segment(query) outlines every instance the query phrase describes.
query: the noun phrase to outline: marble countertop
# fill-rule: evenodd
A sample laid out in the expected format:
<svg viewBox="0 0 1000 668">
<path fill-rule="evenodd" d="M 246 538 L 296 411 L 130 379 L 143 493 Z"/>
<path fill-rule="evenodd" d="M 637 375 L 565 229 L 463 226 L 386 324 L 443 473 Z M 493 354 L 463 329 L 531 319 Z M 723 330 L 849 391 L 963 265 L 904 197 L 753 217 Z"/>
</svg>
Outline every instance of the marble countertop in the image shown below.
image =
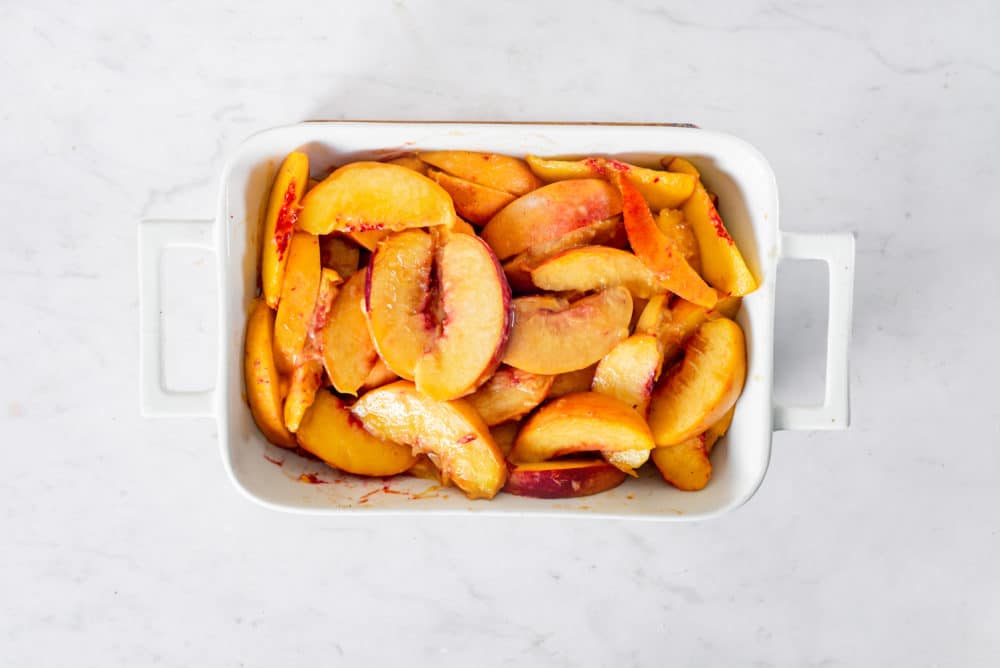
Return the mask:
<svg viewBox="0 0 1000 668">
<path fill-rule="evenodd" d="M 267 3 L 107 3 L 89 8 L 58 1 L 0 5 L 3 231 L 1 349 L 0 663 L 9 666 L 167 666 L 388 665 L 996 666 L 1000 662 L 1000 434 L 997 284 L 1000 70 L 997 3 L 920 4 L 759 2 L 729 4 L 583 3 L 337 2 Z M 749 505 L 719 520 L 680 525 L 516 519 L 323 519 L 276 514 L 245 501 L 223 475 L 212 420 L 146 421 L 138 416 L 136 230 L 144 217 L 211 217 L 222 161 L 243 138 L 258 130 L 309 118 L 684 121 L 745 137 L 768 157 L 779 177 L 783 228 L 796 231 L 855 231 L 858 249 L 852 369 L 853 423 L 849 432 L 776 434 L 768 479 Z M 816 397 L 820 391 L 825 304 L 822 273 L 808 263 L 782 267 L 778 294 L 778 396 Z M 214 334 L 211 258 L 193 253 L 168 262 L 172 382 L 191 387 L 211 383 Z"/>
</svg>

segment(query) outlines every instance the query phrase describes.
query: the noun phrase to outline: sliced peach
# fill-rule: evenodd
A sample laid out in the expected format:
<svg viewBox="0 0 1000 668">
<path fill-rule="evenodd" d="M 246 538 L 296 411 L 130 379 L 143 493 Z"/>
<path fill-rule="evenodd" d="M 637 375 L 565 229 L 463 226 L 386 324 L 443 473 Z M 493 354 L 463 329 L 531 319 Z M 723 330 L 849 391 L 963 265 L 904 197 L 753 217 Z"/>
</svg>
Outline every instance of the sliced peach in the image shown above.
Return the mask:
<svg viewBox="0 0 1000 668">
<path fill-rule="evenodd" d="M 517 196 L 523 195 L 539 187 L 541 183 L 528 167 L 524 161 L 514 157 L 499 154 L 463 151 L 436 151 L 417 154 L 420 159 L 449 174 L 472 183 L 507 192 Z"/>
<path fill-rule="evenodd" d="M 602 453 L 607 462 L 622 472 L 634 477 L 638 477 L 636 471 L 648 461 L 651 451 L 643 448 L 636 448 Z"/>
<path fill-rule="evenodd" d="M 625 474 L 620 470 L 600 459 L 575 459 L 549 462 L 527 463 L 515 465 L 511 470 L 509 478 L 504 488 L 505 492 L 520 496 L 551 499 L 581 497 L 604 492 L 620 485 L 625 479 Z"/>
<path fill-rule="evenodd" d="M 569 394 L 590 391 L 596 371 L 598 362 L 585 368 L 556 375 L 547 397 L 549 399 L 555 399 Z"/>
<path fill-rule="evenodd" d="M 626 404 L 612 397 L 592 392 L 583 392 L 562 397 L 545 405 L 532 415 L 518 433 L 510 458 L 513 463 L 537 462 L 549 460 L 562 455 L 590 451 L 598 451 L 606 455 L 620 451 L 651 450 L 654 444 L 648 426 L 639 414 Z"/>
<path fill-rule="evenodd" d="M 696 272 L 701 273 L 701 263 L 697 240 L 692 227 L 685 218 L 682 209 L 662 209 L 656 219 L 657 226 L 679 251 L 683 257 Z"/>
<path fill-rule="evenodd" d="M 354 162 L 336 170 L 305 196 L 297 222 L 299 229 L 316 234 L 327 234 L 334 231 L 353 232 L 388 229 L 393 230 L 451 224 L 455 216 L 451 197 L 437 183 L 415 171 L 399 165 L 375 162 Z"/>
<path fill-rule="evenodd" d="M 748 267 L 740 251 L 729 234 L 709 194 L 699 180 L 692 195 L 683 206 L 685 218 L 691 225 L 697 239 L 703 274 L 708 283 L 722 292 L 734 296 L 742 296 L 754 291 L 758 284 Z M 697 175 L 697 169 L 688 161 L 682 158 L 673 158 L 667 167 L 672 171 Z"/>
<path fill-rule="evenodd" d="M 295 438 L 286 428 L 283 420 L 281 382 L 274 358 L 273 332 L 274 328 L 274 313 L 263 300 L 255 300 L 251 307 L 251 311 L 247 323 L 245 350 L 245 364 L 244 368 L 247 398 L 254 420 L 267 440 L 282 447 L 290 448 L 295 447 Z"/>
<path fill-rule="evenodd" d="M 723 437 L 727 432 L 731 424 L 735 411 L 735 404 L 725 415 L 706 430 L 704 434 L 706 451 L 710 453 L 719 439 Z"/>
<path fill-rule="evenodd" d="M 532 171 L 544 181 L 549 182 L 603 176 L 604 163 L 612 163 L 626 174 L 626 178 L 636 187 L 652 209 L 657 210 L 679 206 L 691 196 L 698 178 L 692 175 L 649 169 L 613 160 L 589 158 L 577 161 L 559 160 L 548 160 L 530 155 L 525 158 Z"/>
<path fill-rule="evenodd" d="M 392 234 L 392 230 L 384 229 L 382 230 L 373 230 L 357 232 L 348 232 L 344 234 L 355 243 L 369 251 L 374 251 L 380 241 Z"/>
<path fill-rule="evenodd" d="M 531 273 L 532 282 L 539 288 L 552 291 L 593 291 L 615 286 L 624 286 L 635 296 L 646 298 L 659 293 L 666 293 L 668 289 L 639 258 L 630 252 L 604 246 L 583 246 L 558 253 L 535 267 Z"/>
<path fill-rule="evenodd" d="M 515 196 L 505 191 L 492 188 L 458 178 L 437 170 L 430 170 L 428 174 L 434 180 L 452 196 L 457 214 L 477 225 L 484 225 L 497 213 L 515 199 Z"/>
<path fill-rule="evenodd" d="M 620 238 L 624 236 L 624 227 L 620 216 L 615 216 L 569 232 L 556 239 L 540 243 L 526 250 L 504 263 L 503 269 L 513 290 L 523 292 L 535 289 L 531 276 L 531 271 L 547 259 L 568 249 L 591 244 L 619 247 Z M 627 245 L 627 239 L 621 244 L 621 248 Z"/>
<path fill-rule="evenodd" d="M 400 379 L 392 370 L 388 368 L 380 357 L 377 357 L 376 362 L 366 377 L 361 387 L 361 391 L 367 391 Z"/>
<path fill-rule="evenodd" d="M 505 457 L 510 453 L 520 426 L 520 421 L 512 420 L 490 427 L 490 432 L 502 453 Z"/>
<path fill-rule="evenodd" d="M 434 256 L 434 245 L 432 236 L 420 230 L 410 230 L 392 235 L 381 243 L 369 261 L 365 294 L 365 305 L 371 337 L 379 354 L 391 370 L 403 378 L 412 379 L 417 362 L 429 347 L 435 325 L 429 309 L 432 301 L 431 278 Z"/>
<path fill-rule="evenodd" d="M 414 378 L 418 389 L 431 398 L 443 401 L 457 398 L 473 392 L 498 366 L 511 329 L 512 319 L 510 290 L 496 257 L 488 246 L 478 237 L 464 234 L 451 234 L 437 247 L 435 265 L 437 326 L 414 368 Z"/>
<path fill-rule="evenodd" d="M 669 318 L 669 295 L 665 294 L 654 295 L 645 305 L 634 327 L 635 333 L 640 334 L 650 334 L 659 337 L 660 332 L 664 322 Z"/>
<path fill-rule="evenodd" d="M 306 191 L 308 182 L 309 164 L 308 156 L 300 152 L 292 152 L 285 159 L 276 174 L 270 194 L 264 219 L 261 262 L 261 277 L 264 296 L 266 301 L 271 308 L 276 309 L 280 298 L 286 265 L 288 258 L 288 247 L 299 210 L 299 203 Z"/>
<path fill-rule="evenodd" d="M 459 217 L 458 216 L 450 228 L 451 232 L 466 234 L 476 236 L 477 234 L 475 229 L 471 224 Z"/>
<path fill-rule="evenodd" d="M 333 301 L 327 321 L 321 332 L 324 365 L 331 382 L 338 392 L 355 395 L 363 385 L 379 359 L 368 326 L 363 307 L 366 277 L 364 272 L 356 272 L 346 283 Z"/>
<path fill-rule="evenodd" d="M 675 445 L 655 448 L 651 454 L 651 458 L 664 480 L 679 489 L 686 491 L 695 491 L 703 489 L 711 479 L 712 467 L 706 446 L 706 438 L 704 434 L 695 436 Z"/>
<path fill-rule="evenodd" d="M 744 335 L 739 325 L 725 317 L 703 323 L 684 346 L 684 357 L 681 363 L 675 366 L 654 393 L 650 409 L 649 424 L 657 445 L 663 446 L 677 444 L 702 432 L 723 417 L 735 403 L 741 393 L 746 373 L 746 357 Z"/>
<path fill-rule="evenodd" d="M 284 422 L 290 432 L 296 432 L 304 414 L 312 403 L 317 390 L 322 386 L 323 374 L 322 352 L 323 344 L 322 331 L 325 326 L 341 280 L 335 270 L 324 268 L 321 274 L 320 286 L 306 342 L 301 360 L 292 373 L 291 379 L 284 406 Z"/>
<path fill-rule="evenodd" d="M 620 171 L 612 167 L 607 170 L 608 176 L 621 191 L 625 229 L 634 252 L 639 258 L 669 290 L 693 302 L 709 307 L 715 304 L 718 295 L 702 279 L 686 261 L 678 248 L 657 226 L 648 206 L 636 188 Z"/>
<path fill-rule="evenodd" d="M 656 333 L 663 347 L 665 360 L 669 362 L 674 361 L 681 353 L 684 344 L 704 322 L 722 317 L 733 318 L 739 309 L 741 297 L 727 297 L 719 300 L 713 308 L 707 309 L 682 299 L 676 300 L 668 309 L 663 312 Z"/>
<path fill-rule="evenodd" d="M 592 391 L 614 397 L 629 405 L 643 417 L 647 416 L 651 395 L 660 373 L 663 359 L 661 349 L 656 337 L 648 334 L 635 334 L 616 345 L 598 364 L 592 384 Z"/>
<path fill-rule="evenodd" d="M 468 396 L 468 400 L 488 425 L 493 426 L 506 421 L 519 418 L 528 413 L 544 400 L 554 380 L 553 376 L 535 374 L 504 365 L 484 384 L 474 393 Z"/>
<path fill-rule="evenodd" d="M 482 230 L 482 237 L 494 250 L 498 257 L 503 260 L 539 244 L 557 239 L 569 232 L 617 215 L 621 212 L 621 197 L 617 191 L 605 181 L 598 179 L 581 179 L 553 183 L 520 197 L 496 214 Z"/>
<path fill-rule="evenodd" d="M 573 302 L 548 298 L 519 298 L 514 300 L 515 320 L 503 361 L 510 366 L 537 374 L 552 375 L 581 369 L 598 361 L 620 341 L 628 336 L 632 309 L 631 294 L 624 287 L 614 287 Z"/>
<path fill-rule="evenodd" d="M 275 359 L 280 371 L 290 373 L 299 362 L 305 345 L 318 295 L 321 273 L 320 254 L 318 238 L 312 234 L 296 232 L 289 243 L 288 260 L 275 322 Z"/>
<path fill-rule="evenodd" d="M 341 236 L 335 234 L 320 236 L 320 246 L 321 266 L 335 270 L 339 276 L 345 280 L 351 276 L 358 270 L 360 257 L 360 250 L 357 245 Z"/>
<path fill-rule="evenodd" d="M 316 394 L 315 400 L 303 418 L 297 433 L 298 442 L 306 450 L 336 468 L 356 475 L 389 476 L 405 472 L 415 464 L 416 458 L 410 447 L 368 432 L 362 422 L 335 395 L 323 389 Z"/>
<path fill-rule="evenodd" d="M 384 162 L 401 166 L 412 170 L 424 175 L 427 175 L 428 167 L 426 163 L 421 160 L 414 154 L 407 154 L 393 159 L 387 160 Z"/>
<path fill-rule="evenodd" d="M 427 455 L 422 454 L 417 456 L 416 462 L 407 471 L 408 474 L 418 478 L 430 480 L 442 485 L 447 483 L 442 480 L 440 471 Z"/>
<path fill-rule="evenodd" d="M 399 381 L 365 393 L 352 408 L 353 414 L 359 418 L 370 432 L 393 441 L 410 445 L 415 452 L 433 454 L 439 463 L 443 477 L 453 481 L 470 498 L 492 498 L 502 488 L 507 476 L 507 468 L 503 456 L 485 424 L 469 403 L 461 399 L 444 402 L 435 401 L 418 392 L 414 384 L 407 381 Z"/>
</svg>

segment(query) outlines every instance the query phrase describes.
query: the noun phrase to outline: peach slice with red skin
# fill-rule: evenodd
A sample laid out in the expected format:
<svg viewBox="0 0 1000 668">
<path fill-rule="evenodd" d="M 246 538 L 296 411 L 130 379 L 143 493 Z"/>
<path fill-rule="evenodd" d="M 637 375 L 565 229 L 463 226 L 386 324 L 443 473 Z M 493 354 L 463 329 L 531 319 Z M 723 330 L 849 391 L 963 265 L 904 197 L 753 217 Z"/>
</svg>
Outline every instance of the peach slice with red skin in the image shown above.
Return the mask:
<svg viewBox="0 0 1000 668">
<path fill-rule="evenodd" d="M 304 449 L 336 468 L 356 475 L 379 476 L 397 475 L 410 469 L 418 460 L 410 447 L 369 433 L 361 422 L 341 400 L 325 389 L 316 394 L 315 400 L 303 418 L 297 434 L 298 441 Z"/>
<path fill-rule="evenodd" d="M 531 280 L 535 286 L 547 291 L 592 291 L 620 285 L 626 287 L 634 297 L 649 298 L 653 295 L 667 292 L 669 288 L 637 257 L 628 251 L 602 246 L 584 246 L 567 250 L 548 258 L 531 271 Z"/>
<path fill-rule="evenodd" d="M 739 325 L 726 317 L 703 323 L 685 345 L 683 360 L 671 370 L 654 393 L 650 408 L 649 425 L 657 446 L 675 445 L 701 433 L 723 417 L 735 403 L 741 393 L 746 373 L 746 356 L 744 335 Z"/>
<path fill-rule="evenodd" d="M 661 347 L 655 336 L 647 334 L 635 334 L 616 345 L 598 364 L 592 383 L 592 390 L 618 399 L 629 405 L 645 418 L 648 413 L 649 403 L 661 370 L 663 360 Z"/>
<path fill-rule="evenodd" d="M 706 435 L 700 434 L 675 445 L 655 448 L 649 456 L 665 481 L 682 491 L 697 491 L 703 489 L 709 482 L 712 472 L 712 466 L 706 445 Z"/>
<path fill-rule="evenodd" d="M 501 489 L 507 478 L 507 467 L 503 456 L 484 422 L 466 400 L 436 401 L 419 392 L 414 384 L 408 381 L 398 381 L 366 393 L 352 407 L 352 413 L 360 419 L 368 431 L 385 439 L 411 446 L 416 453 L 434 454 L 444 479 L 451 480 L 471 499 L 492 498 Z"/>
<path fill-rule="evenodd" d="M 543 406 L 529 418 L 519 432 L 509 458 L 513 463 L 526 463 L 547 461 L 559 456 L 581 452 L 598 451 L 606 456 L 623 451 L 650 451 L 654 446 L 649 428 L 640 415 L 624 402 L 609 396 L 593 392 L 583 392 L 562 397 Z"/>
<path fill-rule="evenodd" d="M 451 197 L 437 183 L 416 171 L 396 164 L 373 162 L 354 162 L 336 170 L 308 193 L 303 200 L 297 223 L 298 229 L 315 234 L 327 234 L 331 232 L 359 232 L 388 229 L 395 230 L 451 224 L 456 215 Z"/>
<path fill-rule="evenodd" d="M 493 373 L 499 364 L 512 326 L 511 294 L 499 263 L 490 248 L 479 237 L 463 234 L 446 234 L 436 250 L 435 273 L 437 291 L 435 309 L 439 312 L 437 326 L 423 355 L 417 360 L 414 370 L 414 378 L 419 391 L 434 399 L 443 401 L 457 398 L 472 392 Z"/>
<path fill-rule="evenodd" d="M 622 287 L 614 287 L 573 302 L 553 297 L 524 297 L 513 300 L 515 317 L 514 323 L 503 360 L 507 365 L 536 374 L 553 375 L 581 369 L 597 362 L 630 333 L 628 329 L 632 311 L 632 300 L 629 291 Z"/>
<path fill-rule="evenodd" d="M 690 223 L 698 244 L 702 273 L 709 284 L 727 295 L 742 296 L 754 291 L 759 285 L 748 267 L 739 249 L 728 232 L 711 197 L 699 180 L 692 195 L 683 206 L 684 218 Z M 698 171 L 693 164 L 682 158 L 675 158 L 666 165 L 670 171 L 698 175 Z"/>
<path fill-rule="evenodd" d="M 541 186 L 541 182 L 532 172 L 525 162 L 518 158 L 499 154 L 465 151 L 434 151 L 418 153 L 418 157 L 423 161 L 453 176 L 471 183 L 506 192 L 516 196 L 521 196 Z"/>
<path fill-rule="evenodd" d="M 428 175 L 450 194 L 454 202 L 455 208 L 459 216 L 477 225 L 484 225 L 497 213 L 514 200 L 515 196 L 505 191 L 496 189 L 452 176 L 438 170 L 429 170 Z"/>
<path fill-rule="evenodd" d="M 468 396 L 468 400 L 487 424 L 492 427 L 506 421 L 519 418 L 531 411 L 544 400 L 554 380 L 553 376 L 535 374 L 507 366 L 502 366 L 474 393 Z"/>
<path fill-rule="evenodd" d="M 627 177 L 639 191 L 652 209 L 656 210 L 677 207 L 690 197 L 697 181 L 697 176 L 650 169 L 610 159 L 590 158 L 576 161 L 543 159 L 529 154 L 526 160 L 532 171 L 544 181 L 549 182 L 602 176 L 605 162 L 615 163 L 626 173 Z"/>
<path fill-rule="evenodd" d="M 244 369 L 247 399 L 255 422 L 267 440 L 276 445 L 287 448 L 295 447 L 295 437 L 286 429 L 283 419 L 281 381 L 274 359 L 273 331 L 274 313 L 262 298 L 253 302 L 247 323 L 245 349 L 245 360 Z"/>
<path fill-rule="evenodd" d="M 581 179 L 553 183 L 533 191 L 513 201 L 493 217 L 482 230 L 482 237 L 493 249 L 499 259 L 504 260 L 539 244 L 555 240 L 572 231 L 618 215 L 622 210 L 621 197 L 614 187 L 599 179 Z"/>
<path fill-rule="evenodd" d="M 656 225 L 648 205 L 636 188 L 617 167 L 622 163 L 609 162 L 606 171 L 609 179 L 619 188 L 622 197 L 624 225 L 633 251 L 669 291 L 700 305 L 711 307 L 717 299 L 716 292 L 709 287 L 687 262 L 678 248 Z"/>
<path fill-rule="evenodd" d="M 434 255 L 434 239 L 422 230 L 410 230 L 395 234 L 380 243 L 370 259 L 366 275 L 365 296 L 365 310 L 371 337 L 379 354 L 389 368 L 402 378 L 412 380 L 417 362 L 429 347 L 435 325 L 429 311 L 432 299 L 431 284 Z"/>
<path fill-rule="evenodd" d="M 275 321 L 275 360 L 280 371 L 289 374 L 299 362 L 306 342 L 319 290 L 321 271 L 319 242 L 315 235 L 297 231 L 292 237 L 288 252 L 288 259 Z"/>
<path fill-rule="evenodd" d="M 364 312 L 365 272 L 358 271 L 349 278 L 334 300 L 327 321 L 321 331 L 323 356 L 323 362 L 331 382 L 338 392 L 355 395 L 364 384 L 379 360 L 368 326 L 368 322 Z"/>
<path fill-rule="evenodd" d="M 309 180 L 309 160 L 306 154 L 299 152 L 292 152 L 285 159 L 277 171 L 270 194 L 264 219 L 261 258 L 261 278 L 263 291 L 266 302 L 273 310 L 278 307 L 288 256 L 288 246 L 295 226 L 301 200 L 307 189 Z"/>
<path fill-rule="evenodd" d="M 512 467 L 506 484 L 503 491 L 514 495 L 537 498 L 553 499 L 582 497 L 596 494 L 618 487 L 625 479 L 625 473 L 604 461 L 599 459 L 568 459 L 557 461 L 519 464 Z"/>
</svg>

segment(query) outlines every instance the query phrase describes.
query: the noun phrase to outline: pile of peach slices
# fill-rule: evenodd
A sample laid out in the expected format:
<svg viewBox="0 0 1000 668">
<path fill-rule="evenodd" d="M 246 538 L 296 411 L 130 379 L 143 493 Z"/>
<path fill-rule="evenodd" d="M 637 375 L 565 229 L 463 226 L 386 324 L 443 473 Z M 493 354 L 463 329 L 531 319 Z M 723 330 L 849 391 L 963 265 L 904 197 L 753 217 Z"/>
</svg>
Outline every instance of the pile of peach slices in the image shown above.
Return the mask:
<svg viewBox="0 0 1000 668">
<path fill-rule="evenodd" d="M 459 151 L 436 151 L 341 166 L 320 181 L 310 179 L 307 155 L 293 151 L 278 168 L 266 209 L 261 256 L 262 296 L 252 304 L 246 331 L 245 372 L 248 401 L 260 430 L 273 445 L 304 450 L 339 470 L 363 476 L 419 475 L 457 486 L 470 498 L 492 498 L 499 492 L 545 498 L 575 497 L 611 490 L 651 459 L 667 482 L 682 490 L 701 490 L 711 478 L 711 448 L 728 428 L 746 376 L 746 356 L 743 330 L 733 321 L 743 296 L 758 287 L 693 165 L 683 158 L 664 159 L 662 171 L 597 157 L 571 161 Z"/>
</svg>

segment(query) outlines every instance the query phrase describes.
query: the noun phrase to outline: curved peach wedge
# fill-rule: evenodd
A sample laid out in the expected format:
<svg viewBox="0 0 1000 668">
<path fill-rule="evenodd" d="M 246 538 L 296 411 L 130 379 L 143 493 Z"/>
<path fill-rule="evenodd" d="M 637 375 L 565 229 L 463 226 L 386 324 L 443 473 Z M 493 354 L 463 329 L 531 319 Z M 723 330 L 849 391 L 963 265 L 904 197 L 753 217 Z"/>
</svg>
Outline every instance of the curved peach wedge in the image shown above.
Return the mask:
<svg viewBox="0 0 1000 668">
<path fill-rule="evenodd" d="M 489 247 L 478 237 L 465 234 L 452 234 L 445 237 L 436 250 L 435 266 L 437 323 L 423 355 L 418 359 L 414 368 L 414 380 L 419 391 L 434 399 L 443 401 L 458 398 L 471 392 L 492 374 L 499 364 L 512 324 L 510 289 L 497 260 Z"/>
<path fill-rule="evenodd" d="M 507 366 L 499 368 L 475 393 L 468 396 L 468 400 L 487 424 L 492 427 L 506 421 L 519 418 L 528 413 L 544 400 L 554 380 L 553 376 L 535 374 Z"/>
<path fill-rule="evenodd" d="M 287 250 L 299 210 L 299 204 L 306 191 L 309 178 L 309 162 L 307 154 L 295 151 L 289 154 L 278 169 L 271 189 L 264 220 L 261 256 L 261 277 L 264 296 L 267 303 L 273 310 L 277 308 L 288 258 Z"/>
<path fill-rule="evenodd" d="M 384 476 L 397 475 L 410 469 L 418 461 L 411 448 L 374 435 L 365 430 L 364 426 L 336 396 L 324 390 L 317 393 L 315 400 L 304 416 L 297 432 L 298 443 L 306 450 L 336 468 L 355 475 Z"/>
<path fill-rule="evenodd" d="M 398 381 L 366 393 L 350 409 L 371 433 L 396 442 L 410 445 L 415 452 L 433 454 L 439 464 L 443 477 L 452 480 L 470 498 L 492 498 L 502 487 L 507 477 L 507 468 L 503 456 L 485 424 L 469 403 L 463 400 L 443 402 L 435 401 L 418 392 L 414 384 L 407 381 Z"/>
<path fill-rule="evenodd" d="M 654 387 L 661 370 L 663 360 L 661 348 L 656 338 L 648 334 L 635 334 L 616 345 L 598 364 L 592 383 L 592 390 L 618 399 L 629 405 L 643 417 L 647 415 L 650 401 Z"/>
<path fill-rule="evenodd" d="M 247 324 L 245 347 L 245 360 L 244 369 L 247 399 L 254 419 L 264 436 L 273 444 L 288 448 L 295 447 L 295 438 L 286 428 L 283 420 L 281 382 L 274 359 L 273 333 L 274 313 L 263 300 L 256 300 L 252 305 Z"/>
<path fill-rule="evenodd" d="M 438 170 L 430 170 L 428 175 L 446 190 L 453 199 L 456 211 L 461 217 L 477 225 L 484 225 L 497 213 L 515 199 L 515 196 L 505 191 L 496 189 L 452 176 Z"/>
<path fill-rule="evenodd" d="M 699 181 L 683 208 L 685 218 L 691 225 L 697 240 L 703 275 L 708 283 L 722 292 L 732 296 L 742 296 L 754 291 L 759 285 L 748 267 L 739 249 L 728 232 L 710 196 Z M 682 158 L 674 158 L 667 166 L 672 171 L 696 175 L 698 171 L 690 162 Z"/>
<path fill-rule="evenodd" d="M 548 297 L 524 297 L 513 300 L 515 319 L 503 361 L 510 366 L 537 374 L 552 375 L 581 369 L 598 361 L 620 341 L 627 337 L 632 311 L 632 297 L 626 288 L 618 286 L 572 302 Z"/>
<path fill-rule="evenodd" d="M 544 159 L 528 154 L 526 161 L 534 173 L 544 181 L 549 182 L 603 176 L 603 162 L 613 163 L 625 172 L 627 177 L 637 188 L 652 209 L 657 210 L 679 206 L 691 196 L 698 178 L 692 175 L 665 171 L 654 170 L 612 160 L 590 158 L 576 161 Z"/>
<path fill-rule="evenodd" d="M 511 470 L 508 481 L 503 491 L 515 495 L 528 497 L 552 499 L 583 497 L 603 492 L 618 486 L 625 480 L 625 474 L 620 470 L 600 459 L 576 459 L 549 462 L 527 463 L 515 465 Z"/>
<path fill-rule="evenodd" d="M 549 399 L 555 399 L 573 393 L 590 391 L 598 363 L 591 365 L 578 370 L 559 374 L 555 376 L 551 387 L 546 398 Z"/>
<path fill-rule="evenodd" d="M 391 370 L 403 378 L 413 379 L 417 362 L 429 347 L 434 325 L 429 309 L 431 302 L 431 277 L 434 259 L 434 241 L 430 235 L 420 230 L 409 230 L 392 235 L 381 243 L 371 257 L 366 274 L 365 299 L 365 310 L 371 337 L 379 354 Z"/>
<path fill-rule="evenodd" d="M 356 395 L 379 360 L 369 329 L 364 311 L 365 273 L 359 271 L 352 275 L 334 299 L 325 325 L 321 331 L 324 365 L 331 382 L 338 392 Z"/>
<path fill-rule="evenodd" d="M 604 246 L 583 246 L 558 253 L 540 264 L 531 271 L 531 281 L 539 288 L 552 291 L 592 291 L 620 285 L 625 287 L 636 297 L 647 299 L 655 294 L 666 293 L 668 289 L 639 258 L 630 252 Z"/>
<path fill-rule="evenodd" d="M 656 225 L 648 205 L 636 188 L 622 172 L 610 167 L 607 171 L 608 177 L 620 190 L 623 203 L 623 218 L 629 241 L 636 255 L 671 292 L 700 305 L 711 307 L 717 299 L 717 295 L 687 262 L 678 248 Z"/>
<path fill-rule="evenodd" d="M 579 179 L 553 183 L 533 191 L 513 201 L 493 217 L 482 230 L 482 237 L 493 249 L 499 259 L 504 260 L 538 244 L 557 239 L 569 232 L 617 215 L 622 211 L 621 197 L 614 187 L 600 179 Z"/>
<path fill-rule="evenodd" d="M 673 369 L 656 390 L 651 403 L 649 425 L 657 445 L 665 446 L 677 444 L 701 433 L 724 416 L 735 403 L 741 393 L 746 373 L 746 357 L 744 335 L 739 325 L 725 317 L 704 323 L 684 346 L 685 353 L 682 362 Z"/>
<path fill-rule="evenodd" d="M 652 450 L 653 442 L 648 425 L 630 406 L 612 397 L 592 392 L 583 392 L 562 397 L 545 405 L 530 417 L 519 432 L 509 458 L 514 463 L 546 461 L 559 456 L 578 452 L 597 451 L 607 454 L 627 450 Z"/>
<path fill-rule="evenodd" d="M 701 270 L 700 255 L 697 240 L 692 227 L 685 218 L 682 209 L 661 209 L 655 221 L 659 228 L 693 269 L 700 274 Z"/>
<path fill-rule="evenodd" d="M 666 482 L 683 491 L 695 491 L 703 489 L 709 482 L 712 472 L 712 467 L 706 446 L 706 438 L 703 434 L 690 438 L 676 445 L 654 448 L 650 457 Z"/>
<path fill-rule="evenodd" d="M 293 235 L 289 245 L 287 265 L 275 321 L 275 358 L 280 372 L 290 373 L 299 362 L 308 335 L 319 291 L 321 275 L 320 251 L 318 238 L 312 234 L 297 232 Z"/>
<path fill-rule="evenodd" d="M 448 193 L 435 182 L 416 171 L 396 164 L 373 162 L 354 162 L 338 169 L 305 195 L 297 222 L 298 228 L 314 234 L 327 234 L 334 231 L 357 232 L 388 229 L 393 230 L 451 224 L 455 216 L 454 206 Z"/>
<path fill-rule="evenodd" d="M 532 172 L 524 161 L 518 158 L 499 154 L 467 151 L 434 151 L 418 153 L 418 156 L 422 161 L 463 180 L 490 188 L 507 192 L 517 196 L 523 195 L 541 186 L 541 182 Z"/>
</svg>

